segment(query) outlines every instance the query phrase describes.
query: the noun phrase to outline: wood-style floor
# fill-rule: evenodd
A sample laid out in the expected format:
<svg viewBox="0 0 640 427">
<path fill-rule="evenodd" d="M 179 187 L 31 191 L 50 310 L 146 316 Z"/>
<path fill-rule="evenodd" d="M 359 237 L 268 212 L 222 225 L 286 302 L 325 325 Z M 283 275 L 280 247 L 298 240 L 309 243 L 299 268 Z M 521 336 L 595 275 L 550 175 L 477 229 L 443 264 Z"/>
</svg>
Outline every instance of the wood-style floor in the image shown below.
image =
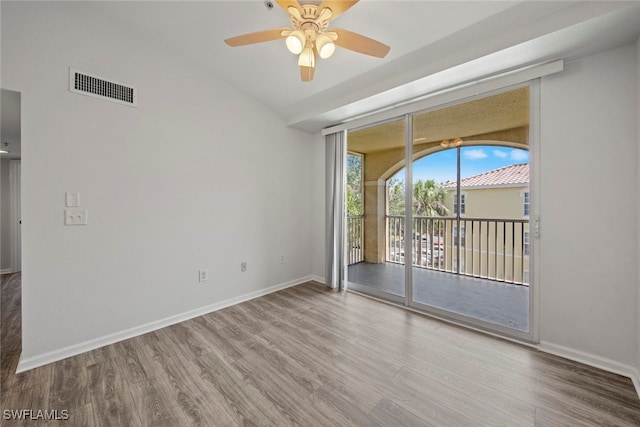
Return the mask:
<svg viewBox="0 0 640 427">
<path fill-rule="evenodd" d="M 640 426 L 640 401 L 629 379 L 457 327 L 351 293 L 335 293 L 316 283 L 307 283 L 17 375 L 13 373 L 20 355 L 20 275 L 2 276 L 1 293 L 1 351 L 2 409 L 69 410 L 69 420 L 56 422 L 0 420 L 1 425 L 122 426 L 261 426 L 265 425 L 338 426 Z"/>
</svg>

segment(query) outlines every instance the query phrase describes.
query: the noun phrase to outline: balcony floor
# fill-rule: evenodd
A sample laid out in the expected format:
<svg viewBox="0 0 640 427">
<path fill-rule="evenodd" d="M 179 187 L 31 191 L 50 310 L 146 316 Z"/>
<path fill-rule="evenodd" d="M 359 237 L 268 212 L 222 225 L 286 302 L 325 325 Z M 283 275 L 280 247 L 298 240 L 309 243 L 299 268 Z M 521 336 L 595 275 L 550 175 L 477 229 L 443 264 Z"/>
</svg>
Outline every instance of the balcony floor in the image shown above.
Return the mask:
<svg viewBox="0 0 640 427">
<path fill-rule="evenodd" d="M 495 324 L 522 331 L 529 331 L 529 286 L 516 285 L 414 267 L 413 269 L 414 301 Z M 389 263 L 374 264 L 362 262 L 348 267 L 348 281 L 399 296 L 404 296 L 404 265 Z"/>
</svg>

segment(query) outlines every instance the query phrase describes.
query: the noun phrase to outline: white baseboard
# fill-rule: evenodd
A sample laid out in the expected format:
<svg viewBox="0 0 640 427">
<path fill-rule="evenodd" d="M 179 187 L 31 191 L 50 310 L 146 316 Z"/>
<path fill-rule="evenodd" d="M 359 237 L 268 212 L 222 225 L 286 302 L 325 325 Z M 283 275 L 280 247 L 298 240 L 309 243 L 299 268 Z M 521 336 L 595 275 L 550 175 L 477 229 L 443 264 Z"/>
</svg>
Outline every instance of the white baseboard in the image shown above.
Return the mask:
<svg viewBox="0 0 640 427">
<path fill-rule="evenodd" d="M 606 358 L 552 343 L 541 341 L 538 346 L 538 350 L 601 369 L 610 372 L 627 377 L 631 379 L 638 395 L 640 398 L 640 373 L 637 368 Z"/>
<path fill-rule="evenodd" d="M 310 278 L 310 280 L 312 280 L 316 282 L 318 282 L 322 284 L 326 284 L 325 279 L 326 278 L 315 275 L 311 275 Z"/>
<path fill-rule="evenodd" d="M 640 370 L 639 372 L 636 368 L 635 373 L 636 374 L 632 376 L 631 379 L 634 385 L 636 392 L 640 398 Z"/>
<path fill-rule="evenodd" d="M 199 308 L 175 315 L 139 326 L 73 345 L 39 355 L 26 358 L 20 358 L 17 368 L 16 373 L 20 373 L 32 369 L 70 357 L 92 350 L 150 332 L 206 314 L 253 299 L 316 279 L 311 276 L 304 277 L 232 298 Z"/>
<path fill-rule="evenodd" d="M 12 268 L 5 268 L 0 270 L 0 274 L 9 274 L 14 272 Z"/>
</svg>

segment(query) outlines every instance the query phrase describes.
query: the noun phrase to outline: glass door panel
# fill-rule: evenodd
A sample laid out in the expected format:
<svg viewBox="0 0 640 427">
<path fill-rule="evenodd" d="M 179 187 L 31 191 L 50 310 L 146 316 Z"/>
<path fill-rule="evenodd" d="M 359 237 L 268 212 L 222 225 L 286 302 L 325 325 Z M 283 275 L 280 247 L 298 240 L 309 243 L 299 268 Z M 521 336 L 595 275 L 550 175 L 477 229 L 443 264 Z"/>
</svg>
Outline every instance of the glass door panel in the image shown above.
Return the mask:
<svg viewBox="0 0 640 427">
<path fill-rule="evenodd" d="M 350 288 L 377 296 L 404 303 L 405 291 L 405 236 L 405 148 L 406 120 L 402 118 L 365 128 L 347 132 L 347 237 L 348 263 L 347 278 Z"/>
<path fill-rule="evenodd" d="M 529 132 L 529 88 L 525 87 L 436 110 L 413 115 L 412 132 L 412 178 L 413 208 L 412 233 L 414 258 L 410 304 L 440 313 L 473 323 L 477 321 L 523 332 L 529 331 L 528 247 L 529 243 L 528 208 L 529 188 L 528 140 Z"/>
</svg>

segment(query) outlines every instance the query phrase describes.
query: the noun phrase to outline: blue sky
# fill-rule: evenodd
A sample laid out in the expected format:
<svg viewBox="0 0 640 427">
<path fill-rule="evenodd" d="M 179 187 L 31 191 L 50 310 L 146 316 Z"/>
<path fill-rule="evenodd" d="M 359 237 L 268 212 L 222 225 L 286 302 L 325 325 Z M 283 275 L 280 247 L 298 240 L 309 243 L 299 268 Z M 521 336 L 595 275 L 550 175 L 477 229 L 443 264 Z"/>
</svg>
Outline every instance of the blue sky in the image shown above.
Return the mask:
<svg viewBox="0 0 640 427">
<path fill-rule="evenodd" d="M 463 178 L 509 165 L 529 162 L 529 153 L 525 150 L 494 146 L 475 146 L 471 147 L 462 147 L 461 152 L 461 174 Z M 442 151 L 422 158 L 414 162 L 413 172 L 414 182 L 418 180 L 434 179 L 438 183 L 456 180 L 456 148 Z M 401 179 L 404 177 L 404 168 L 396 176 Z"/>
</svg>

